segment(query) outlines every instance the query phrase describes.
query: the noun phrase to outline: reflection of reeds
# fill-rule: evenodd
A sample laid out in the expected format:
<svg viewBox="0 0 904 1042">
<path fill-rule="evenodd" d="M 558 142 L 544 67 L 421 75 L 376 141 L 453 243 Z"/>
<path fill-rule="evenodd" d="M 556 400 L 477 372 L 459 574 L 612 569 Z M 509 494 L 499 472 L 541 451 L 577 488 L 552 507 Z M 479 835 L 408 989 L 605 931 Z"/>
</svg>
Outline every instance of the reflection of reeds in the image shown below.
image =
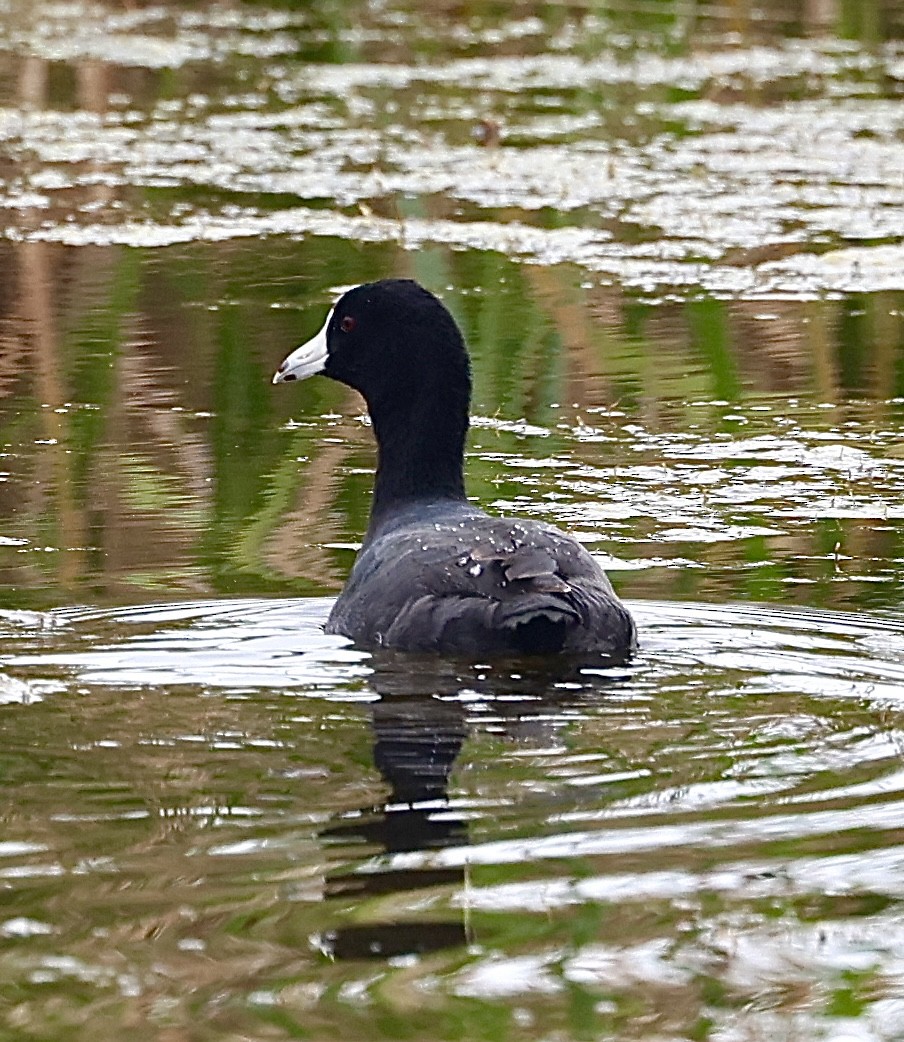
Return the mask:
<svg viewBox="0 0 904 1042">
<path fill-rule="evenodd" d="M 72 250 L 29 243 L 10 251 L 20 271 L 18 317 L 8 316 L 3 361 L 11 393 L 33 372 L 40 444 L 18 444 L 15 484 L 4 486 L 4 502 L 13 505 L 9 492 L 29 490 L 10 532 L 57 546 L 56 555 L 15 557 L 15 585 L 101 591 L 107 596 L 133 596 L 138 588 L 206 592 L 337 588 L 351 560 L 323 544 L 359 540 L 366 524 L 370 479 L 347 473 L 354 456 L 372 460 L 369 430 L 355 422 L 325 425 L 315 419 L 338 403 L 336 387 L 320 379 L 281 396 L 266 383 L 270 365 L 249 360 L 247 344 L 269 334 L 268 360 L 279 358 L 293 336 L 282 312 L 273 333 L 254 332 L 257 311 L 236 303 L 223 313 L 195 306 L 220 297 L 235 247 L 198 253 L 218 276 L 198 279 L 181 302 L 171 296 L 166 254 L 145 258 L 130 251 Z M 780 400 L 784 395 L 840 402 L 849 394 L 869 395 L 877 421 L 896 390 L 899 352 L 893 295 L 837 301 L 645 305 L 616 287 L 580 288 L 570 269 L 533 270 L 488 257 L 489 268 L 473 268 L 473 258 L 436 252 L 427 275 L 445 285 L 504 278 L 505 292 L 451 298 L 472 343 L 481 410 L 539 424 L 552 432 L 548 439 L 508 440 L 514 457 L 567 455 L 591 467 L 616 466 L 631 451 L 621 424 L 640 421 L 649 432 L 701 427 L 698 400 Z M 824 539 L 811 525 L 796 526 L 782 539 L 696 547 L 692 556 L 715 567 L 747 558 L 757 594 L 813 600 L 811 589 L 781 587 L 781 572 L 818 569 L 819 565 L 785 565 L 770 573 L 769 562 L 817 560 Z M 470 488 L 485 503 L 529 487 L 538 497 L 556 489 L 555 474 L 542 470 L 520 490 L 497 461 L 478 457 L 469 460 Z M 714 582 L 705 572 L 678 570 L 630 575 L 630 590 L 702 595 Z M 835 520 L 826 538 L 869 556 L 887 555 L 897 537 Z M 613 441 L 575 442 L 555 428 L 574 414 L 617 404 L 623 420 L 592 419 Z M 638 520 L 617 526 L 642 556 L 681 555 L 680 543 L 658 548 Z M 302 393 L 313 425 L 286 437 L 272 409 L 291 410 Z M 187 408 L 210 403 L 208 385 L 219 389 L 213 418 L 197 420 Z M 705 425 L 719 427 L 722 408 L 707 412 Z M 6 394 L 4 413 L 21 408 L 18 397 Z M 348 395 L 341 411 L 357 412 L 361 403 Z M 173 255 L 174 272 L 185 262 Z"/>
<path fill-rule="evenodd" d="M 339 538 L 335 514 L 335 504 L 339 474 L 352 448 L 346 426 L 342 443 L 308 443 L 308 451 L 313 455 L 303 466 L 290 457 L 285 460 L 271 481 L 269 506 L 248 525 L 237 549 L 247 566 L 258 567 L 263 564 L 276 575 L 292 578 L 309 578 L 339 586 L 345 577 L 324 545 Z"/>
<path fill-rule="evenodd" d="M 443 293 L 465 328 L 473 350 L 477 411 L 543 425 L 550 438 L 510 445 L 512 457 L 561 454 L 601 468 L 636 451 L 613 420 L 604 443 L 577 443 L 556 429 L 564 410 L 614 407 L 652 431 L 678 430 L 701 420 L 693 401 L 810 396 L 831 403 L 865 395 L 876 421 L 888 407 L 880 403 L 900 393 L 899 293 L 805 301 L 647 300 L 620 285 L 601 285 L 576 266 L 520 265 L 489 249 L 456 251 L 429 242 L 407 251 L 394 243 L 368 247 L 325 237 L 286 244 L 274 238 L 263 244 L 226 244 L 147 254 L 94 247 L 66 250 L 34 243 L 9 248 L 10 267 L 18 269 L 18 301 L 4 317 L 0 377 L 6 416 L 25 411 L 28 420 L 15 427 L 14 489 L 2 489 L 15 534 L 55 547 L 56 555 L 15 557 L 17 584 L 133 596 L 133 588 L 215 592 L 336 588 L 346 567 L 324 544 L 357 540 L 366 526 L 368 480 L 349 474 L 349 464 L 370 438 L 365 428 L 346 422 L 336 443 L 324 424 L 288 437 L 278 429 L 300 393 L 316 418 L 343 393 L 316 380 L 303 391 L 272 392 L 266 374 L 296 333 L 290 314 L 268 311 L 278 293 L 323 295 L 323 288 L 391 274 L 412 275 Z M 746 0 L 712 13 L 695 3 L 606 5 L 606 18 L 632 25 L 670 25 L 682 41 L 697 18 L 734 19 L 745 33 L 759 32 Z M 765 577 L 770 559 L 813 556 L 844 524 L 827 534 L 802 526 L 785 541 L 700 549 L 698 557 L 711 564 L 743 559 Z M 110 188 L 104 174 L 121 172 L 122 155 L 109 171 L 99 160 L 78 170 L 65 191 L 53 194 L 51 218 L 88 208 L 102 224 L 112 216 L 108 205 L 123 188 Z M 102 61 L 73 62 L 72 101 L 83 112 L 103 113 L 129 73 Z M 460 215 L 453 193 L 418 196 L 401 193 L 366 203 L 399 219 L 401 243 L 406 219 L 455 221 Z M 50 109 L 50 62 L 25 57 L 18 62 L 18 95 L 22 109 Z M 513 482 L 493 459 L 471 460 L 472 487 L 485 502 Z M 852 11 L 835 0 L 807 0 L 799 14 L 806 27 L 836 25 Z M 734 252 L 725 262 L 753 268 L 791 246 L 768 244 Z M 389 142 L 403 116 L 378 106 L 377 126 Z M 525 219 L 520 208 L 482 214 L 500 225 Z M 539 470 L 527 488 L 556 493 L 556 483 Z M 143 69 L 149 112 L 162 83 Z M 40 412 L 15 396 L 31 377 Z M 178 71 L 176 95 L 207 73 Z M 733 430 L 714 409 L 704 422 L 728 437 Z M 47 215 L 34 209 L 18 220 L 25 233 Z M 458 19 L 460 9 L 440 4 L 431 8 L 438 18 Z M 674 572 L 668 580 L 693 586 L 706 578 Z M 634 576 L 635 589 L 661 582 L 661 576 Z M 576 105 L 600 107 L 596 87 Z M 413 40 L 399 39 L 400 53 L 411 60 Z M 861 22 L 875 21 L 880 6 L 870 3 Z M 22 427 L 40 424 L 40 446 Z M 640 524 L 632 531 L 638 545 L 648 536 Z M 358 402 L 346 396 L 342 411 L 358 410 Z M 518 148 L 517 137 L 502 142 L 501 151 Z M 770 3 L 772 17 L 789 15 Z M 564 219 L 550 212 L 537 222 Z"/>
<path fill-rule="evenodd" d="M 591 329 L 592 319 L 583 294 L 575 284 L 575 274 L 569 269 L 532 266 L 526 269 L 526 278 L 531 286 L 533 298 L 546 315 L 550 324 L 559 334 L 565 370 L 561 390 L 562 400 L 572 405 L 587 406 L 589 394 L 595 402 L 612 391 L 601 379 L 597 338 Z"/>
<path fill-rule="evenodd" d="M 52 514 L 55 532 L 52 538 L 58 553 L 56 573 L 57 580 L 64 589 L 70 590 L 82 570 L 87 528 L 84 512 L 79 505 L 80 496 L 74 486 L 69 449 L 68 419 L 63 408 L 66 400 L 52 292 L 52 277 L 49 260 L 50 247 L 43 243 L 22 244 L 18 252 L 21 259 L 21 311 L 30 339 L 37 400 L 46 450 L 38 454 L 29 513 L 34 520 Z"/>
</svg>

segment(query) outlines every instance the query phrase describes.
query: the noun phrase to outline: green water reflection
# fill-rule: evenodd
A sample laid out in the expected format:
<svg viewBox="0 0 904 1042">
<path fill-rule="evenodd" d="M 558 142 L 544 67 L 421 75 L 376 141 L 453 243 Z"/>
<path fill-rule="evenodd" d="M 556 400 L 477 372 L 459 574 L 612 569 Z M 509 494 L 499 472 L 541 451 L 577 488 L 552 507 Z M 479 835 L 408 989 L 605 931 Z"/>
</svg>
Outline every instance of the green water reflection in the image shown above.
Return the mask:
<svg viewBox="0 0 904 1042">
<path fill-rule="evenodd" d="M 2 602 L 10 608 L 232 594 L 329 594 L 339 587 L 366 521 L 373 452 L 354 397 L 320 379 L 293 390 L 270 388 L 268 373 L 291 346 L 317 326 L 339 287 L 388 275 L 414 276 L 442 295 L 463 325 L 475 359 L 475 421 L 468 467 L 474 498 L 576 527 L 595 549 L 612 554 L 616 581 L 625 595 L 790 601 L 836 607 L 893 606 L 900 573 L 900 402 L 904 394 L 901 250 L 900 4 L 823 1 L 794 3 L 465 4 L 462 8 L 316 4 L 172 5 L 129 11 L 14 5 L 2 16 L 10 36 L 0 56 L 3 233 L 0 302 L 0 438 L 6 466 L 0 494 Z"/>
<path fill-rule="evenodd" d="M 901 1038 L 904 633 L 899 596 L 904 573 L 904 111 L 901 107 L 904 9 L 897 0 L 281 3 L 50 4 L 0 4 L 0 774 L 0 1040 L 266 1041 L 293 1038 L 594 1039 Z M 481 505 L 561 524 L 598 553 L 641 624 L 641 651 L 625 669 L 565 677 L 369 659 L 321 632 L 366 524 L 375 452 L 359 398 L 324 378 L 273 388 L 273 367 L 316 328 L 342 286 L 388 276 L 415 277 L 444 297 L 473 351 L 475 395 L 467 464 L 470 492 Z"/>
<path fill-rule="evenodd" d="M 294 389 L 271 388 L 268 375 L 287 349 L 317 326 L 338 285 L 391 274 L 417 276 L 442 293 L 465 330 L 475 360 L 475 421 L 468 465 L 471 494 L 488 506 L 505 503 L 578 526 L 595 548 L 649 567 L 615 573 L 627 595 L 788 600 L 828 606 L 893 605 L 901 572 L 900 441 L 904 393 L 903 293 L 881 292 L 810 301 L 645 301 L 637 292 L 588 284 L 578 270 L 525 267 L 488 253 L 401 250 L 319 238 L 303 242 L 272 238 L 218 246 L 197 244 L 154 250 L 24 244 L 6 246 L 7 293 L 2 317 L 5 345 L 0 426 L 6 473 L 2 486 L 2 564 L 6 606 L 48 607 L 61 602 L 145 600 L 152 596 L 335 592 L 352 559 L 350 549 L 366 525 L 374 451 L 358 398 L 321 378 Z"/>
</svg>

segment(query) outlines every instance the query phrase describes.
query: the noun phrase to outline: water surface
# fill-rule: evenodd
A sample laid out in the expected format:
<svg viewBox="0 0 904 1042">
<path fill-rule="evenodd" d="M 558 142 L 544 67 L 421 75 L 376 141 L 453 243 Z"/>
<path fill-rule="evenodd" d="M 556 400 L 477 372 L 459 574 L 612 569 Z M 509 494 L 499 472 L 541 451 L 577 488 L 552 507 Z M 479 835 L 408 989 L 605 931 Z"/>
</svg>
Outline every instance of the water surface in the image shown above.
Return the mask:
<svg viewBox="0 0 904 1042">
<path fill-rule="evenodd" d="M 898 1039 L 904 1032 L 901 835 L 904 517 L 904 152 L 902 7 L 890 2 L 424 5 L 384 4 L 0 4 L 0 574 L 0 718 L 3 795 L 0 799 L 0 1034 L 17 1039 L 422 1039 Z M 545 519 L 575 532 L 606 566 L 641 626 L 640 654 L 609 670 L 370 658 L 321 630 L 366 525 L 374 450 L 360 398 L 324 379 L 273 389 L 268 378 L 287 350 L 316 330 L 339 288 L 389 275 L 417 277 L 446 300 L 471 344 L 476 388 L 467 462 L 470 495 L 486 508 Z"/>
</svg>

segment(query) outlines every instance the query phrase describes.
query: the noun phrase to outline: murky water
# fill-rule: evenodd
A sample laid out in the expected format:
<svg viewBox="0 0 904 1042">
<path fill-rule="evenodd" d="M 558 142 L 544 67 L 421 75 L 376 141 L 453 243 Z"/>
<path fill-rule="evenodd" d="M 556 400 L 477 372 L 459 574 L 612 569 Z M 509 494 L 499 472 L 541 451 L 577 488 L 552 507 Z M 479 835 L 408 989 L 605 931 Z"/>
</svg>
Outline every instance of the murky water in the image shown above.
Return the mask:
<svg viewBox="0 0 904 1042">
<path fill-rule="evenodd" d="M 895 2 L 516 4 L 22 4 L 0 3 L 0 733 L 0 1035 L 14 1039 L 489 1039 L 900 1039 L 903 1034 L 904 550 L 904 8 Z M 468 488 L 479 503 L 567 526 L 599 554 L 639 620 L 642 649 L 627 667 L 560 671 L 365 656 L 320 629 L 365 527 L 374 450 L 358 398 L 323 380 L 273 389 L 268 376 L 289 348 L 317 327 L 338 287 L 386 275 L 413 275 L 445 297 L 473 348 L 475 387 Z"/>
</svg>

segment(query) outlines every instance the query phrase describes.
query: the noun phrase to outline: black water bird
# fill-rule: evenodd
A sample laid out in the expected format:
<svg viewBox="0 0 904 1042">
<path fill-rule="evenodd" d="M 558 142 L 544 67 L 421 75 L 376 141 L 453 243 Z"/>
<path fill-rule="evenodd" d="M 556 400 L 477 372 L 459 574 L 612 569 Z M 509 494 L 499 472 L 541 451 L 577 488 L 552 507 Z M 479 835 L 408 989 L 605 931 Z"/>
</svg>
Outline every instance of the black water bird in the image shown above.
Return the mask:
<svg viewBox="0 0 904 1042">
<path fill-rule="evenodd" d="M 601 567 L 578 541 L 552 527 L 532 521 L 492 517 L 466 500 L 463 461 L 471 392 L 470 364 L 463 338 L 451 314 L 436 297 L 412 280 L 390 279 L 355 287 L 338 300 L 319 333 L 284 359 L 274 377 L 274 384 L 324 374 L 359 391 L 366 401 L 379 451 L 369 528 L 350 575 L 328 618 L 326 632 L 346 635 L 359 647 L 480 657 L 563 653 L 623 657 L 635 647 L 635 628 L 631 616 L 615 594 Z"/>
</svg>

